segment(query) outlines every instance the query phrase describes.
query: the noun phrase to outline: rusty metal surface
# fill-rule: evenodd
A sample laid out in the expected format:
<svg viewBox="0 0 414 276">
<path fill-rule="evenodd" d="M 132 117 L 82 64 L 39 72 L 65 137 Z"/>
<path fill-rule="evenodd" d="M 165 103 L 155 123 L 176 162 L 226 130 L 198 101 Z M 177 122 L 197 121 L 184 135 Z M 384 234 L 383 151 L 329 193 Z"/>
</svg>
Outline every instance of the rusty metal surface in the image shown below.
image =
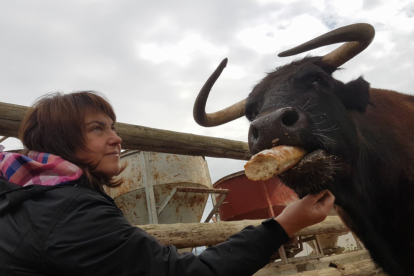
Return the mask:
<svg viewBox="0 0 414 276">
<path fill-rule="evenodd" d="M 290 189 L 281 183 L 278 178 L 275 177 L 265 181 L 253 181 L 248 179 L 245 175 L 244 171 L 240 171 L 227 176 L 214 183 L 214 188 L 219 188 L 228 189 L 229 193 L 226 198 L 225 202 L 219 207 L 219 214 L 222 221 L 231 221 L 249 219 L 262 219 L 279 215 L 287 204 L 297 200 L 297 195 Z M 216 199 L 217 200 L 221 199 L 219 194 Z"/>
<path fill-rule="evenodd" d="M 167 197 L 158 208 L 158 214 L 159 216 L 175 194 L 176 192 L 195 193 L 219 194 L 228 194 L 228 190 L 222 189 L 213 189 L 199 188 L 189 187 L 191 188 L 178 186 L 174 187 L 170 194 Z M 220 205 L 216 205 L 213 209 L 214 210 L 210 213 L 211 217 L 214 214 L 213 211 L 217 211 L 219 206 Z M 226 198 L 223 195 L 222 199 Z M 210 215 L 209 218 L 211 218 Z M 208 222 L 208 220 L 205 221 Z"/>
<path fill-rule="evenodd" d="M 196 188 L 178 187 L 177 186 L 177 191 L 186 192 L 204 193 L 222 194 L 227 194 L 229 191 L 225 189 L 214 189 Z"/>
<path fill-rule="evenodd" d="M 189 156 L 150 152 L 144 152 L 136 151 L 127 153 L 122 156 L 121 160 L 129 165 L 121 175 L 124 179 L 124 184 L 116 188 L 106 190 L 131 223 L 137 225 L 142 225 L 152 223 L 151 214 L 146 193 L 146 187 L 152 186 L 154 197 L 154 203 L 158 208 L 170 194 L 173 189 L 178 186 L 190 189 L 188 192 L 180 192 L 173 195 L 163 211 L 157 218 L 157 222 L 161 224 L 177 223 L 200 222 L 206 203 L 208 197 L 208 193 L 193 193 L 190 188 L 196 188 L 211 189 L 212 187 L 207 164 L 203 157 Z"/>
</svg>

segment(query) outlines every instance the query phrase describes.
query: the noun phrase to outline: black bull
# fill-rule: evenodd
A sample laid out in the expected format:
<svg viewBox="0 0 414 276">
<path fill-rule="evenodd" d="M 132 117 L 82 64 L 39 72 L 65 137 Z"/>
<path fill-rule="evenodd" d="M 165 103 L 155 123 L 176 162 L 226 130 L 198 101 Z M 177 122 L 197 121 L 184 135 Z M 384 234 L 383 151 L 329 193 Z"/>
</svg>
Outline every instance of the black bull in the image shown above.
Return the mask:
<svg viewBox="0 0 414 276">
<path fill-rule="evenodd" d="M 245 100 L 227 110 L 219 114 L 205 114 L 204 108 L 209 91 L 225 66 L 226 60 L 222 63 L 203 88 L 197 100 L 204 103 L 196 103 L 194 113 L 196 121 L 205 126 L 212 126 L 231 120 L 244 113 L 250 122 L 249 145 L 252 154 L 276 145 L 289 145 L 303 148 L 309 153 L 308 158 L 314 155 L 325 155 L 323 159 L 315 158 L 316 162 L 306 162 L 279 176 L 283 183 L 293 189 L 300 196 L 326 189 L 331 190 L 336 198 L 335 204 L 338 213 L 349 228 L 360 238 L 376 263 L 391 275 L 414 275 L 414 203 L 414 97 L 392 91 L 372 88 L 362 77 L 345 84 L 333 78 L 332 74 L 338 67 L 368 46 L 373 37 L 373 32 L 358 41 L 365 45 L 345 58 L 331 58 L 332 53 L 323 57 L 308 57 L 281 67 L 270 73 L 257 85 Z M 231 118 L 221 119 L 223 113 L 232 113 Z M 369 28 L 364 24 L 359 24 L 357 28 Z M 357 40 L 347 36 L 343 41 Z M 297 51 L 310 50 L 306 47 Z"/>
</svg>

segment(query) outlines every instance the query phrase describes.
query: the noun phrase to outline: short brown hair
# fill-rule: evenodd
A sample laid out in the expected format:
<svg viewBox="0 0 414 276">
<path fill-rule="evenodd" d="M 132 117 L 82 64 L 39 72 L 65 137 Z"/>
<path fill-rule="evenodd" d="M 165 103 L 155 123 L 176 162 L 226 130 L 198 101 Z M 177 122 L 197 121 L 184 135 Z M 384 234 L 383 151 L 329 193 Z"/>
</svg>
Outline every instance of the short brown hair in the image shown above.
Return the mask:
<svg viewBox="0 0 414 276">
<path fill-rule="evenodd" d="M 93 186 L 100 188 L 104 185 L 110 187 L 114 187 L 122 184 L 122 178 L 116 181 L 108 177 L 102 172 L 95 170 L 96 165 L 88 164 L 76 157 L 76 152 L 80 149 L 88 151 L 86 147 L 85 118 L 88 114 L 95 113 L 102 113 L 106 115 L 116 122 L 116 116 L 110 103 L 103 95 L 95 91 L 82 91 L 65 94 L 59 92 L 46 94 L 38 99 L 28 111 L 20 126 L 19 133 L 19 137 L 27 151 L 31 150 L 49 153 L 60 156 L 62 158 L 79 166 L 87 177 Z"/>
</svg>

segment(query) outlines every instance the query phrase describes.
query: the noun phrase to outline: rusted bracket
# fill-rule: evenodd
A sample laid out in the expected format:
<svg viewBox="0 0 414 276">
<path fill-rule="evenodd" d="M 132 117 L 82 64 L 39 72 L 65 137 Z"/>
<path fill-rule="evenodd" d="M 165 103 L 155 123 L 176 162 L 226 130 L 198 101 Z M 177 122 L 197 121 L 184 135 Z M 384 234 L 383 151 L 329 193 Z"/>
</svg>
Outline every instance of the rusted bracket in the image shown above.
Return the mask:
<svg viewBox="0 0 414 276">
<path fill-rule="evenodd" d="M 205 223 L 208 223 L 215 213 L 217 213 L 219 207 L 220 207 L 228 193 L 228 191 L 227 189 L 223 189 L 222 191 L 226 191 L 226 193 L 221 193 L 223 194 L 219 200 L 215 205 L 207 217 L 205 221 Z M 217 188 L 216 190 L 218 190 Z"/>
<path fill-rule="evenodd" d="M 171 199 L 175 194 L 177 191 L 177 187 L 174 187 L 170 194 L 171 195 L 168 195 L 166 199 L 164 201 L 159 207 L 157 213 L 158 217 L 164 209 Z"/>
<path fill-rule="evenodd" d="M 179 192 L 196 193 L 220 194 L 223 194 L 223 196 L 213 209 L 209 216 L 210 218 L 208 219 L 211 219 L 212 213 L 215 209 L 217 211 L 218 207 L 216 209 L 216 206 L 218 206 L 222 203 L 229 191 L 226 189 L 214 189 L 202 188 L 186 187 L 176 186 L 178 187 L 174 187 L 170 194 L 159 207 L 157 212 L 158 216 L 159 216 L 164 209 L 175 194 L 175 193 Z"/>
<path fill-rule="evenodd" d="M 283 245 L 278 249 L 281 260 L 277 262 L 275 262 L 275 265 L 282 265 L 294 262 L 298 262 L 305 261 L 322 258 L 324 257 L 324 254 L 322 248 L 318 239 L 317 235 L 313 235 L 313 236 L 303 239 L 302 240 L 302 236 L 299 236 L 299 243 L 300 249 L 303 249 L 303 242 L 312 241 L 314 242 L 315 248 L 315 254 L 312 254 L 307 256 L 297 257 L 287 258 L 285 250 Z"/>
</svg>

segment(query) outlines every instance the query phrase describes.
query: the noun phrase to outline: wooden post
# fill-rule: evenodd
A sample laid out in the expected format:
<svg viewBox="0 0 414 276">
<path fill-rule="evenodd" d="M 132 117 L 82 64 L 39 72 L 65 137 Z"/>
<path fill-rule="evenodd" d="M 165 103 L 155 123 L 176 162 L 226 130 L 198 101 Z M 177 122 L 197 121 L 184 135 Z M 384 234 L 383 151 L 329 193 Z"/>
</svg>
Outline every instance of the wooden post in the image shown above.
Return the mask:
<svg viewBox="0 0 414 276">
<path fill-rule="evenodd" d="M 238 141 L 184 133 L 163 130 L 141 126 L 121 123 L 116 124 L 118 135 L 123 139 L 122 148 L 126 149 L 148 151 L 187 155 L 216 157 L 221 158 L 229 158 L 233 159 L 246 160 L 250 159 L 247 143 Z M 21 122 L 29 107 L 10 104 L 0 102 L 0 136 L 18 137 L 18 130 Z"/>
<path fill-rule="evenodd" d="M 187 223 L 142 225 L 138 226 L 156 238 L 161 244 L 170 244 L 174 245 L 178 248 L 184 248 L 214 245 L 223 242 L 232 235 L 240 231 L 250 225 L 257 226 L 264 220 L 244 220 L 242 221 L 207 223 Z M 338 217 L 327 217 L 327 219 L 321 223 L 303 229 L 296 233 L 295 236 L 317 235 L 327 233 L 341 233 L 349 230 L 342 223 Z"/>
</svg>

